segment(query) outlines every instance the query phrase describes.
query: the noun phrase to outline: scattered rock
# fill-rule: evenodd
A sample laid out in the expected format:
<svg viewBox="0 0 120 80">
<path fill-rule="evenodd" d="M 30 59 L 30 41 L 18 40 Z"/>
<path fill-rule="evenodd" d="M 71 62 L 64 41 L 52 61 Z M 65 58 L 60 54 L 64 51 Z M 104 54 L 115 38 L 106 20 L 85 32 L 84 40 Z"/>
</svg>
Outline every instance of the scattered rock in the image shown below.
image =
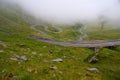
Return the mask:
<svg viewBox="0 0 120 80">
<path fill-rule="evenodd" d="M 100 48 L 94 48 L 94 55 L 87 61 L 90 63 L 97 63 L 99 60 L 98 61 L 97 57 L 99 53 Z"/>
<path fill-rule="evenodd" d="M 51 54 L 53 53 L 53 50 L 49 50 L 48 53 Z"/>
<path fill-rule="evenodd" d="M 56 74 L 53 74 L 53 77 L 56 77 Z"/>
<path fill-rule="evenodd" d="M 51 61 L 45 60 L 42 62 L 49 62 Z"/>
<path fill-rule="evenodd" d="M 68 56 L 63 56 L 63 58 L 66 58 Z"/>
<path fill-rule="evenodd" d="M 56 62 L 62 62 L 64 61 L 60 58 L 56 58 L 58 59 L 54 59 L 51 61 Z"/>
<path fill-rule="evenodd" d="M 23 43 L 19 44 L 20 48 L 21 47 L 27 46 Z"/>
<path fill-rule="evenodd" d="M 21 64 L 21 61 L 19 61 L 18 64 Z"/>
<path fill-rule="evenodd" d="M 18 78 L 16 77 L 18 76 L 13 76 L 14 79 Z"/>
<path fill-rule="evenodd" d="M 31 73 L 33 70 L 31 69 L 27 69 L 27 71 Z"/>
<path fill-rule="evenodd" d="M 88 71 L 92 72 L 99 73 L 99 70 L 96 68 L 87 68 Z"/>
<path fill-rule="evenodd" d="M 32 50 L 29 48 L 27 48 L 27 51 L 30 52 Z"/>
<path fill-rule="evenodd" d="M 7 46 L 4 42 L 0 41 L 0 46 L 1 46 L 6 48 Z"/>
<path fill-rule="evenodd" d="M 33 55 L 34 53 L 34 55 L 38 53 L 36 52 L 32 52 Z"/>
<path fill-rule="evenodd" d="M 17 60 L 17 58 L 10 58 L 10 60 L 18 61 Z"/>
<path fill-rule="evenodd" d="M 0 53 L 3 53 L 5 51 L 1 50 L 0 49 Z"/>
<path fill-rule="evenodd" d="M 78 59 L 74 56 L 72 56 L 70 57 L 74 60 L 76 60 Z"/>
<path fill-rule="evenodd" d="M 19 56 L 17 54 L 15 58 L 10 58 L 10 60 L 13 60 L 18 61 L 16 60 L 27 61 L 28 60 L 26 56 Z"/>
<path fill-rule="evenodd" d="M 63 74 L 63 72 L 61 71 L 58 72 L 61 74 Z"/>
<path fill-rule="evenodd" d="M 36 69 L 34 73 L 37 74 L 38 73 Z"/>
<path fill-rule="evenodd" d="M 55 66 L 51 66 L 50 69 L 55 70 L 58 68 Z"/>
<path fill-rule="evenodd" d="M 2 70 L 2 73 L 6 72 L 4 71 L 6 70 Z"/>
<path fill-rule="evenodd" d="M 21 56 L 21 58 L 20 59 L 24 61 L 27 61 L 27 57 L 25 56 Z"/>
<path fill-rule="evenodd" d="M 44 55 L 40 53 L 39 55 L 40 57 Z"/>
<path fill-rule="evenodd" d="M 90 60 L 87 61 L 90 63 L 97 63 L 99 60 L 95 57 L 97 56 L 93 56 Z"/>
<path fill-rule="evenodd" d="M 35 73 L 36 75 L 37 71 L 38 70 L 32 69 L 28 68 L 30 69 L 26 70 L 30 73 Z"/>
<path fill-rule="evenodd" d="M 17 55 L 16 54 L 16 57 L 19 61 L 21 57 Z"/>
</svg>

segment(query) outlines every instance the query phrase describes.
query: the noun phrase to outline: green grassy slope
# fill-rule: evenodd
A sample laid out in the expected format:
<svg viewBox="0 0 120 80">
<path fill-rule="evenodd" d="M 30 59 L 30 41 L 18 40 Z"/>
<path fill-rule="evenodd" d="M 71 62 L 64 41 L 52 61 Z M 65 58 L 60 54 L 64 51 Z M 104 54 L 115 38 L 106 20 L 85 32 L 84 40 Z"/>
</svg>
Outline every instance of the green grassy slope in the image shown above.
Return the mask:
<svg viewBox="0 0 120 80">
<path fill-rule="evenodd" d="M 89 39 L 98 40 L 112 40 L 119 39 L 120 37 L 120 28 L 114 28 L 108 27 L 102 30 L 99 28 L 92 27 L 91 29 L 89 28 L 87 29 L 87 33 L 89 37 L 86 39 L 91 40 Z M 105 27 L 106 27 L 106 26 L 105 25 Z"/>
<path fill-rule="evenodd" d="M 64 31 L 60 33 L 52 33 L 45 30 L 43 26 L 37 26 L 36 28 L 43 31 L 44 32 L 48 34 L 49 34 L 49 38 L 60 41 L 68 41 L 75 40 L 79 38 L 81 34 L 78 29 L 73 29 L 75 28 L 71 27 L 57 26 L 59 27 Z M 53 29 L 54 28 L 49 26 L 49 30 L 51 30 L 52 32 Z"/>
<path fill-rule="evenodd" d="M 119 50 L 120 52 L 120 47 L 117 47 L 116 50 L 112 50 L 104 48 L 101 50 L 100 51 L 99 58 L 99 62 L 95 64 L 91 64 L 84 61 L 88 58 L 87 57 L 93 54 L 93 51 L 86 48 L 74 47 L 66 47 L 54 45 L 35 40 L 28 38 L 28 35 L 34 34 L 36 35 L 37 33 L 29 28 L 30 25 L 25 22 L 19 15 L 15 16 L 15 14 L 6 11 L 5 10 L 3 15 L 3 11 L 0 11 L 0 21 L 0 41 L 4 42 L 7 46 L 7 47 L 0 46 L 0 51 L 2 50 L 4 51 L 0 53 L 0 80 L 119 80 L 120 78 L 120 55 Z M 17 55 L 22 56 L 26 56 L 28 60 L 20 62 L 19 60 L 15 61 L 14 60 L 10 60 L 10 58 L 14 58 Z M 93 68 L 91 67 L 95 67 L 99 69 L 100 71 L 100 73 L 96 73 L 87 71 L 86 68 Z M 57 58 L 59 58 L 63 59 L 63 62 L 59 63 L 55 62 L 52 62 L 50 61 Z M 56 66 L 58 68 L 55 70 L 50 69 L 51 65 L 52 66 Z M 20 46 L 20 44 L 24 44 L 24 46 Z M 65 35 L 61 33 L 61 36 Z M 73 31 L 68 31 L 69 33 Z M 53 33 L 49 34 L 52 35 L 52 34 Z M 68 35 L 67 38 L 69 38 Z M 18 20 L 13 20 L 16 19 Z"/>
</svg>

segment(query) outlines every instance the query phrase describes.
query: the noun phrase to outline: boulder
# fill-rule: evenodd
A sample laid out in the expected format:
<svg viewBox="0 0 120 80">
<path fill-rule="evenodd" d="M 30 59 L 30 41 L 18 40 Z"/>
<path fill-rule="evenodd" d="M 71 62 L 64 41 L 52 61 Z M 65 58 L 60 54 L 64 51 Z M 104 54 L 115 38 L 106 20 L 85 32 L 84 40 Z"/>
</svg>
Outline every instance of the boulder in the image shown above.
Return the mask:
<svg viewBox="0 0 120 80">
<path fill-rule="evenodd" d="M 93 56 L 92 58 L 87 61 L 90 63 L 96 63 L 100 60 L 95 57 L 97 56 Z"/>
<path fill-rule="evenodd" d="M 20 59 L 24 61 L 27 61 L 27 57 L 25 56 L 21 56 L 21 58 Z"/>
<path fill-rule="evenodd" d="M 36 69 L 31 69 L 29 68 L 26 70 L 30 73 L 36 73 L 34 74 L 38 73 Z"/>
<path fill-rule="evenodd" d="M 33 55 L 34 53 L 34 55 L 38 53 L 36 52 L 32 52 Z"/>
<path fill-rule="evenodd" d="M 10 58 L 10 60 L 18 61 L 17 60 L 19 59 L 15 58 Z"/>
<path fill-rule="evenodd" d="M 20 48 L 21 47 L 27 46 L 23 43 L 19 44 Z"/>
<path fill-rule="evenodd" d="M 17 54 L 15 58 L 10 58 L 10 60 L 21 61 L 27 61 L 28 60 L 26 56 L 19 56 Z"/>
<path fill-rule="evenodd" d="M 56 58 L 58 59 L 53 59 L 52 62 L 62 62 L 64 61 L 60 58 Z"/>
<path fill-rule="evenodd" d="M 7 46 L 4 42 L 0 41 L 0 46 L 1 46 L 6 48 Z"/>
<path fill-rule="evenodd" d="M 1 50 L 0 49 L 0 53 L 3 53 L 5 51 Z"/>
<path fill-rule="evenodd" d="M 20 56 L 16 55 L 16 59 L 18 60 L 27 61 L 28 60 L 26 56 Z"/>
<path fill-rule="evenodd" d="M 88 71 L 96 73 L 99 73 L 99 70 L 96 68 L 87 68 Z"/>
<path fill-rule="evenodd" d="M 55 66 L 51 66 L 50 69 L 55 70 L 58 68 Z"/>
</svg>

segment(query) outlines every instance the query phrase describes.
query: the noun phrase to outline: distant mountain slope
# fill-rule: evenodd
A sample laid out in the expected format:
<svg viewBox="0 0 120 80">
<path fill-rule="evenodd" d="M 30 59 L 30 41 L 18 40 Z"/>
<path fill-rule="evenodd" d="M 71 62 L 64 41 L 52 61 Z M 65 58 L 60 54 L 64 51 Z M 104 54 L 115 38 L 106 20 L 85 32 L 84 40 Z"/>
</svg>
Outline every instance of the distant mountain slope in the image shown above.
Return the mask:
<svg viewBox="0 0 120 80">
<path fill-rule="evenodd" d="M 19 34 L 20 35 L 24 34 L 25 35 L 30 34 L 32 32 L 30 28 L 28 27 L 30 26 L 24 19 L 23 15 L 26 16 L 28 15 L 24 13 L 24 12 L 19 6 L 7 3 L 2 2 L 1 4 L 0 2 L 0 33 Z"/>
</svg>

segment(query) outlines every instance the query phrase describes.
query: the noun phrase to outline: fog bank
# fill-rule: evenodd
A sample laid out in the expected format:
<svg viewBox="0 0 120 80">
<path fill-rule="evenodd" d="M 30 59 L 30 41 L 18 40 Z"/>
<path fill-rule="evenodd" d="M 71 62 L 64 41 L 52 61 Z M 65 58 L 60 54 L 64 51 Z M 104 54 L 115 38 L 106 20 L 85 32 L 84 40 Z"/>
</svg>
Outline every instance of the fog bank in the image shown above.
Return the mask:
<svg viewBox="0 0 120 80">
<path fill-rule="evenodd" d="M 38 18 L 48 21 L 59 23 L 69 23 L 73 22 L 86 21 L 98 19 L 100 16 L 104 16 L 106 18 L 110 20 L 120 20 L 120 1 L 118 0 L 5 0 L 13 3 L 14 3 L 20 6 L 26 11 L 30 14 L 36 17 L 37 18 Z"/>
</svg>

